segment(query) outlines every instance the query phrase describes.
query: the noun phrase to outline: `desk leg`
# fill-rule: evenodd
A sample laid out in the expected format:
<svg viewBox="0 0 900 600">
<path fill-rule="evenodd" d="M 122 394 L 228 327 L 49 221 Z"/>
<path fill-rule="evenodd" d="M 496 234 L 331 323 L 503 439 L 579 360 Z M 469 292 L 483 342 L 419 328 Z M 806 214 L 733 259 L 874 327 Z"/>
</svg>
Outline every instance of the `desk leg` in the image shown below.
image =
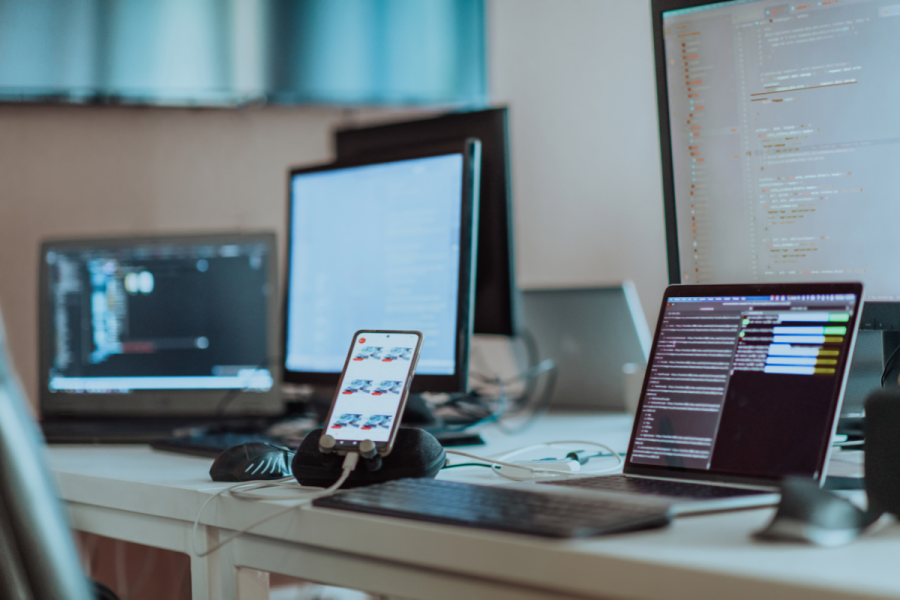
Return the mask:
<svg viewBox="0 0 900 600">
<path fill-rule="evenodd" d="M 268 600 L 269 596 L 269 573 L 267 572 L 249 568 L 236 568 L 236 574 L 237 600 Z"/>
<path fill-rule="evenodd" d="M 226 560 L 230 563 L 230 556 L 226 547 L 202 558 L 191 553 L 191 600 L 234 600 L 236 594 L 233 586 L 224 578 L 224 573 L 228 571 L 228 565 L 223 564 Z M 220 530 L 214 527 L 201 526 L 198 531 L 198 543 L 202 552 L 218 543 Z M 224 587 L 229 588 L 230 594 L 226 594 Z"/>
<path fill-rule="evenodd" d="M 231 545 L 226 546 L 203 558 L 195 556 L 191 556 L 191 570 L 192 600 L 269 600 L 269 573 L 250 568 L 236 567 Z M 202 543 L 204 549 L 217 545 L 221 539 L 231 532 L 208 526 L 203 528 L 204 532 Z"/>
</svg>

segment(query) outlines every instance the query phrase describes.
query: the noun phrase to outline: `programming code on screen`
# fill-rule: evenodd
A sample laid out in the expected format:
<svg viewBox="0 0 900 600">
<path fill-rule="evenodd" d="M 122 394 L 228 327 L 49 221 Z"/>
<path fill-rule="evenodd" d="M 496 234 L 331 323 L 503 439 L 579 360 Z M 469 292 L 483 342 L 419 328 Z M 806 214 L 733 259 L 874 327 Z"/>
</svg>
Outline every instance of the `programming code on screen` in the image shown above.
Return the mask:
<svg viewBox="0 0 900 600">
<path fill-rule="evenodd" d="M 295 175 L 291 183 L 291 236 L 290 277 L 288 295 L 286 367 L 292 371 L 339 373 L 343 367 L 347 344 L 358 330 L 416 330 L 425 334 L 417 374 L 454 374 L 455 364 L 460 262 L 460 236 L 462 201 L 463 159 L 461 153 L 434 157 Z"/>
<path fill-rule="evenodd" d="M 51 391 L 103 393 L 117 393 L 153 389 L 243 389 L 265 391 L 274 385 L 267 358 L 267 314 L 270 294 L 275 293 L 267 279 L 268 247 L 261 243 L 227 244 L 156 244 L 111 248 L 50 248 L 46 254 L 51 325 L 50 329 L 52 352 L 47 382 Z"/>
<path fill-rule="evenodd" d="M 900 216 L 895 173 L 900 160 L 900 119 L 895 100 L 900 94 L 900 63 L 896 59 L 896 40 L 900 38 L 900 6 L 870 0 L 797 2 L 740 0 L 664 13 L 663 20 L 681 278 L 682 283 L 813 281 L 865 281 L 868 300 L 899 300 L 900 288 L 895 252 L 889 252 Z"/>
<path fill-rule="evenodd" d="M 713 297 L 671 298 L 665 306 L 630 459 L 630 463 L 749 474 L 776 468 L 783 474 L 813 475 L 821 445 L 819 438 L 833 412 L 841 379 L 841 369 L 850 352 L 855 296 L 846 294 L 803 296 Z"/>
</svg>

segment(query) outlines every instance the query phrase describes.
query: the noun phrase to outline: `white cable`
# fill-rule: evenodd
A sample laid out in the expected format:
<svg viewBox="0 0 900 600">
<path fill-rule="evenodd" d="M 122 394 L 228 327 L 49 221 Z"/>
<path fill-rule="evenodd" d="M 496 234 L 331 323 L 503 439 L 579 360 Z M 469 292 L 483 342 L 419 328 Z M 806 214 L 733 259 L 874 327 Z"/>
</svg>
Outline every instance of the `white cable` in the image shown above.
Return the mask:
<svg viewBox="0 0 900 600">
<path fill-rule="evenodd" d="M 558 471 L 547 469 L 543 469 L 524 466 L 493 459 L 478 456 L 458 451 L 445 449 L 445 454 L 452 454 L 461 456 L 488 463 L 492 465 L 503 466 L 516 469 L 524 469 L 533 472 L 558 473 Z"/>
<path fill-rule="evenodd" d="M 226 492 L 230 492 L 238 498 L 263 499 L 274 499 L 249 495 L 253 490 L 268 487 L 283 485 L 288 482 L 289 477 L 274 481 L 254 482 L 245 482 L 220 490 L 206 500 L 199 510 L 192 529 L 192 550 L 197 557 L 205 557 L 221 548 L 235 539 L 265 522 L 291 511 L 311 500 L 329 495 L 338 490 L 346 481 L 357 465 L 359 458 L 358 453 L 349 453 L 345 457 L 342 467 L 342 473 L 338 480 L 331 486 L 327 488 L 300 488 L 299 491 L 310 490 L 310 494 L 297 502 L 283 509 L 256 521 L 229 536 L 211 548 L 204 551 L 198 551 L 196 543 L 197 531 L 202 513 L 206 506 L 214 499 Z M 242 486 L 248 488 L 241 491 Z"/>
<path fill-rule="evenodd" d="M 235 486 L 230 489 L 231 495 L 239 498 L 251 500 L 291 500 L 282 494 L 265 494 L 258 490 L 272 488 L 291 487 L 302 493 L 325 489 L 312 486 L 301 487 L 293 476 L 289 476 L 278 480 L 259 482 L 248 482 Z"/>
<path fill-rule="evenodd" d="M 504 454 L 499 457 L 502 460 L 508 460 L 512 457 L 534 449 L 565 445 L 588 445 L 604 449 L 617 459 L 617 463 L 616 467 L 620 466 L 623 462 L 619 454 L 607 445 L 601 443 L 581 440 L 564 440 L 560 441 L 554 441 L 536 444 L 517 449 Z"/>
<path fill-rule="evenodd" d="M 498 385 L 502 382 L 503 384 L 508 385 L 534 377 L 552 369 L 556 366 L 554 359 L 544 359 L 543 361 L 509 378 L 492 377 L 484 375 L 480 375 L 484 383 L 491 385 Z"/>
<path fill-rule="evenodd" d="M 523 447 L 506 453 L 497 458 L 487 458 L 452 450 L 444 450 L 448 454 L 453 454 L 488 463 L 492 465 L 527 471 L 532 474 L 546 475 L 550 477 L 568 477 L 599 474 L 616 470 L 623 465 L 623 461 L 619 454 L 605 444 L 595 442 L 576 440 L 565 440 L 563 441 L 554 441 Z M 553 469 L 543 469 L 526 465 L 506 462 L 510 458 L 535 449 L 561 445 L 588 445 L 597 447 L 607 450 L 617 461 L 615 465 L 602 469 L 597 469 L 585 472 L 576 472 L 568 473 Z M 494 474 L 503 478 L 515 481 L 522 481 L 522 479 L 502 473 L 502 469 L 492 468 Z"/>
</svg>

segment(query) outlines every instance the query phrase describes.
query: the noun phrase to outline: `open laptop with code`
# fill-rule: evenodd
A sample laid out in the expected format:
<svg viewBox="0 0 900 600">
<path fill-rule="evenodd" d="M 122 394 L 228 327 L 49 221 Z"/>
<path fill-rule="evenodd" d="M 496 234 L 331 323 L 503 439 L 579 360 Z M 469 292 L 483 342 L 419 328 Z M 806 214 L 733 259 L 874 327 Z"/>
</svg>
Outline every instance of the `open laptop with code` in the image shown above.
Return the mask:
<svg viewBox="0 0 900 600">
<path fill-rule="evenodd" d="M 582 477 L 544 483 L 616 493 L 648 494 L 673 498 L 675 514 L 766 505 L 777 501 L 777 484 L 784 476 L 803 476 L 823 482 L 846 380 L 845 374 L 853 351 L 863 286 L 855 283 L 673 286 L 666 290 L 622 475 Z"/>
<path fill-rule="evenodd" d="M 282 410 L 278 362 L 279 322 L 275 233 L 224 232 L 117 238 L 49 240 L 42 243 L 40 270 L 40 357 L 39 392 L 43 431 L 49 442 L 128 442 L 149 441 L 169 434 L 174 429 L 227 420 L 242 423 L 278 415 Z"/>
</svg>

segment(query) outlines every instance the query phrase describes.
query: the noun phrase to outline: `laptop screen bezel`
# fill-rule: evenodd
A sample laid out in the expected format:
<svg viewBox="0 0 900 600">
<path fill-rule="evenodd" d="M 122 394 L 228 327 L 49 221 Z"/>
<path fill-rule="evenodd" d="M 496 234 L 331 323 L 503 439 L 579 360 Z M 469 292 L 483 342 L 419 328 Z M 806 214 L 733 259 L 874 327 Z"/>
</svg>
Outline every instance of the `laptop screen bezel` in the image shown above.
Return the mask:
<svg viewBox="0 0 900 600">
<path fill-rule="evenodd" d="M 652 367 L 654 363 L 666 307 L 671 298 L 721 296 L 794 295 L 825 294 L 855 294 L 856 302 L 848 331 L 851 336 L 849 351 L 839 366 L 841 371 L 837 374 L 841 382 L 830 401 L 832 406 L 827 431 L 823 433 L 815 478 L 821 482 L 825 479 L 831 447 L 831 441 L 836 429 L 847 381 L 846 372 L 851 361 L 856 341 L 862 302 L 862 283 L 820 283 L 701 285 L 672 285 L 667 288 L 662 301 L 647 369 L 644 379 L 623 470 L 623 474 L 686 480 L 711 481 L 765 487 L 775 487 L 780 479 L 779 475 L 763 476 L 680 467 L 636 465 L 631 462 L 636 437 Z"/>
</svg>

